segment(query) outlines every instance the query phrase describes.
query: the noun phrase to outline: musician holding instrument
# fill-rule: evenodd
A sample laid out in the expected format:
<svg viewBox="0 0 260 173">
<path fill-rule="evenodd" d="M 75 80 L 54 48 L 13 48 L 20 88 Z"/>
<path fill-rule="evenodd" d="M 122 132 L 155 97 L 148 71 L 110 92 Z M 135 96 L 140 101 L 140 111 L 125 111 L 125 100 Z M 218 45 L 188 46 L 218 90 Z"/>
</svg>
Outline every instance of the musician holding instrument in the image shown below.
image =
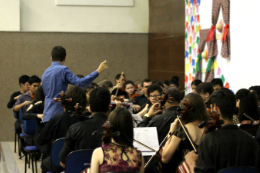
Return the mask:
<svg viewBox="0 0 260 173">
<path fill-rule="evenodd" d="M 179 118 L 174 121 L 171 125 L 168 135 L 169 141 L 168 139 L 163 149 L 162 156 L 162 162 L 165 163 L 172 162 L 172 160 L 180 160 L 174 155 L 176 152 L 181 155 L 181 160 L 184 160 L 184 156 L 190 151 L 193 150 L 193 144 L 197 146 L 195 146 L 196 148 L 199 144 L 203 136 L 204 130 L 204 129 L 199 128 L 199 124 L 206 120 L 208 120 L 208 114 L 203 100 L 199 94 L 193 93 L 189 93 L 191 94 L 186 95 L 181 103 L 181 108 L 185 107 L 184 103 L 185 101 L 189 101 L 190 105 L 190 107 L 180 118 L 183 123 L 183 127 L 179 123 Z M 190 142 L 189 138 L 186 133 L 188 133 L 191 139 L 192 143 Z M 175 172 L 176 167 L 171 169 L 174 170 Z M 170 173 L 170 170 L 165 171 Z"/>
<path fill-rule="evenodd" d="M 197 156 L 193 151 L 188 153 L 185 157 L 185 159 L 188 164 L 190 168 L 191 172 L 200 173 L 216 173 L 221 170 L 229 167 L 248 166 L 257 168 L 259 164 L 259 147 L 255 139 L 251 135 L 244 131 L 238 128 L 238 126 L 233 124 L 233 114 L 235 110 L 236 106 L 236 98 L 232 91 L 226 88 L 222 88 L 212 94 L 211 102 L 213 106 L 215 111 L 220 114 L 220 119 L 224 121 L 224 124 L 218 129 L 205 135 L 200 143 L 199 148 L 198 154 Z M 196 163 L 196 157 L 198 157 Z"/>
<path fill-rule="evenodd" d="M 144 79 L 141 84 L 141 90 L 143 94 L 142 95 L 135 98 L 135 104 L 137 104 L 142 107 L 143 107 L 147 104 L 148 100 L 147 90 L 150 85 L 152 85 L 152 81 L 149 79 Z"/>
<path fill-rule="evenodd" d="M 111 94 L 111 95 L 118 96 L 123 96 L 127 95 L 127 94 L 124 89 L 124 85 L 126 80 L 126 77 L 124 73 L 122 72 L 121 74 L 117 74 L 115 78 L 116 85 L 114 86 L 112 91 Z"/>
<path fill-rule="evenodd" d="M 203 99 L 205 103 L 207 108 L 210 108 L 210 101 L 209 103 L 210 96 L 213 92 L 213 86 L 212 84 L 208 82 L 203 82 L 205 83 L 200 83 L 196 88 L 196 93 L 200 94 Z"/>
<path fill-rule="evenodd" d="M 128 110 L 124 108 L 118 108 L 109 114 L 108 120 L 110 124 L 110 128 L 111 134 L 118 132 L 118 134 L 111 136 L 111 142 L 103 144 L 102 147 L 95 149 L 92 155 L 91 166 L 91 173 L 105 173 L 115 171 L 130 171 L 142 173 L 144 172 L 144 161 L 142 155 L 140 151 L 133 147 L 133 123 L 128 123 L 132 121 L 132 117 Z"/>
</svg>

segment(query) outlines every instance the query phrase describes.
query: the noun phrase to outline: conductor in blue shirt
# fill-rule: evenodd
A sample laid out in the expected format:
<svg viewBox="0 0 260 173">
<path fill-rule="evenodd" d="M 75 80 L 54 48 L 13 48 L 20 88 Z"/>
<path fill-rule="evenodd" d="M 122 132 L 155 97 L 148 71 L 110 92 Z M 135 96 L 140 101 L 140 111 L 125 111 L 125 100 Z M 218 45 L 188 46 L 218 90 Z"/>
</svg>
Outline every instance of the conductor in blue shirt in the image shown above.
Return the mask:
<svg viewBox="0 0 260 173">
<path fill-rule="evenodd" d="M 59 95 L 62 91 L 66 92 L 69 83 L 70 84 L 71 84 L 82 87 L 87 85 L 89 84 L 95 79 L 99 76 L 99 74 L 108 68 L 106 61 L 102 62 L 99 66 L 98 69 L 83 78 L 79 78 L 72 73 L 65 65 L 64 67 L 64 63 L 66 59 L 66 50 L 61 46 L 58 46 L 54 47 L 51 53 L 51 58 L 53 62 L 49 68 L 47 68 L 42 77 L 42 85 L 45 96 L 45 103 L 43 115 L 43 122 L 48 122 L 53 115 L 60 113 L 64 111 L 62 106 L 61 103 L 55 103 L 53 99 L 53 98 L 57 98 L 61 97 Z"/>
</svg>

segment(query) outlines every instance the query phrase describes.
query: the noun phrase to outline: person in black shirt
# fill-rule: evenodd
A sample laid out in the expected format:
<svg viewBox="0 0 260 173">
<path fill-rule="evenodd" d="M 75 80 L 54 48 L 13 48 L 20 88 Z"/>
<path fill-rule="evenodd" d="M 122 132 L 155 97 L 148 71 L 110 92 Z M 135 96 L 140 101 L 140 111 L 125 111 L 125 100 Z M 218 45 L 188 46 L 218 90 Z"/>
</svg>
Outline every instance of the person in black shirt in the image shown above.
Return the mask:
<svg viewBox="0 0 260 173">
<path fill-rule="evenodd" d="M 213 92 L 213 86 L 212 84 L 208 82 L 203 82 L 205 83 L 200 83 L 196 88 L 196 93 L 200 94 L 203 99 L 205 103 L 207 108 L 210 108 L 210 101 L 209 103 L 210 96 Z"/>
<path fill-rule="evenodd" d="M 92 114 L 91 118 L 75 124 L 71 126 L 67 132 L 65 140 L 64 146 L 59 156 L 61 166 L 65 168 L 65 162 L 68 154 L 71 152 L 75 150 L 84 149 L 94 149 L 98 147 L 101 147 L 102 143 L 102 136 L 98 135 L 96 136 L 91 134 L 96 131 L 103 132 L 102 125 L 107 121 L 107 117 L 109 113 L 110 95 L 109 91 L 103 88 L 94 88 L 90 94 L 89 103 Z"/>
<path fill-rule="evenodd" d="M 212 94 L 211 102 L 214 106 L 214 110 L 220 114 L 220 119 L 224 120 L 224 123 L 221 128 L 213 132 L 208 133 L 202 140 L 199 146 L 199 152 L 197 156 L 193 151 L 189 152 L 185 157 L 186 161 L 190 168 L 190 172 L 201 173 L 216 173 L 222 169 L 230 167 L 247 166 L 253 167 L 257 168 L 259 161 L 259 147 L 255 139 L 251 135 L 244 131 L 240 129 L 235 125 L 233 123 L 233 114 L 235 110 L 236 104 L 236 98 L 232 91 L 226 88 L 222 88 Z"/>
<path fill-rule="evenodd" d="M 145 106 L 147 104 L 148 100 L 147 90 L 150 85 L 152 85 L 152 81 L 149 79 L 145 79 L 142 81 L 141 88 L 143 95 L 139 96 L 135 98 L 135 104 L 139 105 L 141 108 Z"/>
<path fill-rule="evenodd" d="M 123 74 L 124 75 L 118 74 L 117 74 L 115 78 L 116 85 L 115 86 L 119 85 L 118 86 L 120 87 L 116 87 L 112 92 L 111 95 L 118 96 L 124 96 L 128 94 L 124 91 L 123 85 L 124 86 L 126 80 L 126 76 Z M 122 75 L 122 79 L 121 77 Z"/>
<path fill-rule="evenodd" d="M 68 103 L 67 104 L 65 108 L 65 112 L 54 115 L 50 120 L 50 121 L 45 124 L 43 128 L 40 132 L 37 137 L 37 141 L 38 145 L 42 146 L 43 145 L 49 145 L 55 140 L 66 136 L 67 131 L 70 127 L 71 126 L 76 123 L 79 122 L 79 117 L 75 114 L 75 110 L 74 106 L 78 103 L 80 105 L 79 110 L 79 112 L 84 112 L 86 108 L 87 100 L 85 92 L 81 87 L 75 86 L 71 86 L 67 91 L 65 95 L 65 99 L 73 98 L 72 99 L 72 101 Z M 42 166 L 41 164 L 42 172 L 44 173 L 49 171 L 54 172 L 62 172 L 63 168 L 59 166 L 54 165 L 51 161 L 50 156 L 47 157 L 47 158 L 42 161 Z M 55 104 L 59 104 L 61 103 L 57 103 Z"/>
<path fill-rule="evenodd" d="M 9 103 L 8 101 L 7 108 L 9 109 L 13 108 L 13 107 L 15 103 L 19 97 L 19 96 L 23 94 L 29 90 L 28 84 L 29 76 L 25 75 L 24 75 L 19 78 L 19 84 L 21 88 L 21 90 L 13 93 L 10 98 Z M 19 119 L 19 112 L 15 114 L 17 114 L 17 119 L 15 123 L 15 128 L 17 133 L 21 133 L 21 123 Z"/>
<path fill-rule="evenodd" d="M 211 82 L 211 83 L 213 86 L 214 92 L 217 91 L 217 90 L 222 88 L 223 87 L 223 83 L 222 79 L 218 78 L 214 78 Z"/>
</svg>

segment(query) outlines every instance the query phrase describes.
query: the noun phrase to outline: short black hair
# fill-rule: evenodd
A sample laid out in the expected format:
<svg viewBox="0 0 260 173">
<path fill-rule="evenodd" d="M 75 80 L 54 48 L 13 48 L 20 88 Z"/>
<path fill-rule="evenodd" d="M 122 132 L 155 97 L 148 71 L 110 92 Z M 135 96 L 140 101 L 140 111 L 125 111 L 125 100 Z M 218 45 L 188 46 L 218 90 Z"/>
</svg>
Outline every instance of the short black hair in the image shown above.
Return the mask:
<svg viewBox="0 0 260 173">
<path fill-rule="evenodd" d="M 213 86 L 220 85 L 218 86 L 223 87 L 223 83 L 222 79 L 218 78 L 214 78 L 211 82 Z"/>
<path fill-rule="evenodd" d="M 213 92 L 213 85 L 212 84 L 208 82 L 203 82 L 205 83 L 200 83 L 196 88 L 196 92 L 200 94 L 200 93 L 204 92 L 202 93 L 209 93 L 210 96 Z"/>
<path fill-rule="evenodd" d="M 173 79 L 170 81 L 170 86 L 172 84 L 176 86 L 177 87 L 179 87 L 179 82 L 177 80 Z"/>
<path fill-rule="evenodd" d="M 250 92 L 249 90 L 245 89 L 241 89 L 237 91 L 236 95 L 236 99 L 238 99 L 240 100 L 239 111 L 240 115 L 239 116 L 239 121 L 248 120 L 248 118 L 244 116 L 244 113 L 248 115 L 254 119 L 258 120 L 259 118 L 258 100 L 258 97 L 256 93 L 254 92 Z"/>
<path fill-rule="evenodd" d="M 110 92 L 106 89 L 99 87 L 94 89 L 93 89 L 90 94 L 89 102 L 90 106 L 92 112 L 103 112 L 103 113 L 108 111 L 110 102 L 111 101 L 111 97 Z"/>
<path fill-rule="evenodd" d="M 90 90 L 91 90 L 98 87 L 96 83 L 93 83 L 89 84 L 87 86 L 83 87 L 83 88 L 87 94 Z"/>
<path fill-rule="evenodd" d="M 198 79 L 194 79 L 196 80 L 192 81 L 191 85 L 193 85 L 198 86 L 201 82 L 202 84 L 202 81 Z"/>
<path fill-rule="evenodd" d="M 61 46 L 55 46 L 52 50 L 51 54 L 53 61 L 62 61 L 60 62 L 64 61 L 64 60 L 66 56 L 66 52 L 65 48 L 64 48 Z"/>
<path fill-rule="evenodd" d="M 251 90 L 255 92 L 257 95 L 260 102 L 260 86 L 251 86 L 249 89 L 250 92 Z"/>
<path fill-rule="evenodd" d="M 150 92 L 151 93 L 155 91 L 158 91 L 160 94 L 160 96 L 163 92 L 162 88 L 158 85 L 157 84 L 153 84 L 149 86 L 147 90 L 147 95 L 150 96 Z"/>
<path fill-rule="evenodd" d="M 126 88 L 126 85 L 131 84 L 134 86 L 135 86 L 133 82 L 131 80 L 127 80 L 124 84 L 124 88 Z"/>
<path fill-rule="evenodd" d="M 233 119 L 233 115 L 236 107 L 236 97 L 232 91 L 226 88 L 222 88 L 218 90 L 211 95 L 210 100 L 211 104 L 216 104 L 216 105 L 220 110 L 221 114 L 224 119 L 232 120 Z"/>
<path fill-rule="evenodd" d="M 179 103 L 180 103 L 181 99 L 181 94 L 178 88 L 174 87 L 169 87 L 166 89 L 168 93 L 168 98 L 173 97 L 174 99 L 174 101 L 172 102 Z"/>
<path fill-rule="evenodd" d="M 113 85 L 111 81 L 107 81 L 103 83 L 102 88 L 104 88 L 108 90 L 108 89 L 113 87 Z"/>
<path fill-rule="evenodd" d="M 162 87 L 164 87 L 163 83 L 160 81 L 156 81 L 152 82 L 152 84 L 156 84 Z"/>
<path fill-rule="evenodd" d="M 142 88 L 143 87 L 143 83 L 146 82 L 152 82 L 152 80 L 148 79 L 144 79 L 141 84 Z"/>
<path fill-rule="evenodd" d="M 78 78 L 84 78 L 84 76 L 80 74 L 76 75 Z"/>
<path fill-rule="evenodd" d="M 40 85 L 35 92 L 35 96 L 33 100 L 35 102 L 41 101 L 44 102 L 45 98 L 44 92 L 42 86 L 43 85 Z"/>
<path fill-rule="evenodd" d="M 87 103 L 86 93 L 85 93 L 84 89 L 80 88 L 82 87 L 76 86 L 72 86 L 66 91 L 65 98 L 66 99 L 72 98 L 72 102 L 69 102 L 66 108 L 65 107 L 66 111 L 73 111 L 71 112 L 75 111 L 74 105 L 75 107 L 78 102 L 81 107 L 79 109 L 80 113 L 81 112 L 85 111 Z"/>
<path fill-rule="evenodd" d="M 162 83 L 168 86 L 170 85 L 170 84 L 169 80 L 166 79 L 162 81 Z"/>
<path fill-rule="evenodd" d="M 119 131 L 120 133 L 120 135 L 118 136 L 112 137 L 117 143 L 123 145 L 132 146 L 133 148 L 133 129 L 132 116 L 130 112 L 127 109 L 123 108 L 118 108 L 116 109 L 109 114 L 108 121 L 110 122 L 111 126 L 111 131 L 114 132 Z"/>
<path fill-rule="evenodd" d="M 23 75 L 19 77 L 19 84 L 22 84 L 20 83 L 25 84 L 27 81 L 28 83 L 28 81 L 30 77 L 27 75 Z"/>
<path fill-rule="evenodd" d="M 41 83 L 41 80 L 38 76 L 34 75 L 29 78 L 28 82 L 30 85 L 34 83 Z"/>
<path fill-rule="evenodd" d="M 117 80 L 119 80 L 121 76 L 121 75 L 122 74 L 117 74 L 115 78 Z M 125 74 L 122 75 L 123 76 L 125 77 Z"/>
<path fill-rule="evenodd" d="M 170 79 L 173 80 L 177 80 L 175 81 L 179 82 L 179 77 L 178 76 L 174 76 Z"/>
</svg>

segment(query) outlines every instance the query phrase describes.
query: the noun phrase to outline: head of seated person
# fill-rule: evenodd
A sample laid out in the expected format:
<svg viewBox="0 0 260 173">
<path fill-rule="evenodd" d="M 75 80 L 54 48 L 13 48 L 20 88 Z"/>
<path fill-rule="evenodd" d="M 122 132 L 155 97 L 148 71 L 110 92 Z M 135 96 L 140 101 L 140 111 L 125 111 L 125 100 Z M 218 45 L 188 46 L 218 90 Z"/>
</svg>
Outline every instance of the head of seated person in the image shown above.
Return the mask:
<svg viewBox="0 0 260 173">
<path fill-rule="evenodd" d="M 30 77 L 26 75 L 21 75 L 23 76 L 19 77 L 19 84 L 21 88 L 21 93 L 24 93 L 28 91 L 29 89 L 29 85 L 28 81 Z"/>
<path fill-rule="evenodd" d="M 209 101 L 210 96 L 213 92 L 213 86 L 212 84 L 208 82 L 203 82 L 205 83 L 200 83 L 196 88 L 196 93 L 200 94 L 203 99 L 205 103 Z"/>
<path fill-rule="evenodd" d="M 40 101 L 43 103 L 44 103 L 45 97 L 43 89 L 41 85 L 37 88 L 37 89 L 35 93 L 35 98 L 34 96 L 33 102 L 36 103 Z"/>
<path fill-rule="evenodd" d="M 191 84 L 193 94 L 194 93 L 196 93 L 196 88 L 201 82 L 202 84 L 202 81 L 198 79 L 195 79 Z"/>
<path fill-rule="evenodd" d="M 92 83 L 82 88 L 84 89 L 86 93 L 87 101 L 89 101 L 90 92 L 94 89 L 98 87 L 99 86 L 95 83 Z"/>
<path fill-rule="evenodd" d="M 141 90 L 143 94 L 147 97 L 147 90 L 150 85 L 152 85 L 152 81 L 149 79 L 144 79 L 141 84 Z"/>
<path fill-rule="evenodd" d="M 100 87 L 93 89 L 90 94 L 89 100 L 90 112 L 93 114 L 91 115 L 99 113 L 108 115 L 109 111 L 110 100 L 111 98 L 110 92 L 107 89 Z"/>
<path fill-rule="evenodd" d="M 257 94 L 258 98 L 258 106 L 260 103 L 260 86 L 251 86 L 249 89 L 250 92 L 255 92 Z"/>
<path fill-rule="evenodd" d="M 163 80 L 162 82 L 164 86 L 164 88 L 169 87 L 170 83 L 169 80 L 165 80 L 167 79 Z"/>
<path fill-rule="evenodd" d="M 116 86 L 119 82 L 120 84 L 120 86 L 123 87 L 125 83 L 126 79 L 126 78 L 125 74 L 121 75 L 122 74 L 117 74 L 115 78 Z M 122 79 L 121 77 L 122 75 Z"/>
<path fill-rule="evenodd" d="M 111 81 L 107 81 L 103 83 L 102 88 L 109 90 L 114 87 L 113 86 L 113 85 Z"/>
<path fill-rule="evenodd" d="M 214 78 L 211 82 L 213 86 L 214 91 L 215 91 L 223 87 L 223 84 L 222 79 L 218 78 Z"/>
<path fill-rule="evenodd" d="M 41 80 L 38 76 L 34 75 L 30 77 L 28 81 L 29 85 L 28 84 L 29 88 L 29 92 L 31 96 L 34 95 L 38 87 L 40 86 Z"/>
<path fill-rule="evenodd" d="M 135 93 L 135 85 L 134 84 L 131 80 L 127 80 L 124 85 L 124 88 L 126 92 L 129 96 Z"/>
<path fill-rule="evenodd" d="M 160 88 L 162 87 L 156 84 L 153 84 L 149 86 L 147 90 L 147 94 L 150 102 L 152 103 L 150 104 L 154 104 L 157 103 L 158 99 L 157 101 L 158 96 L 161 96 L 163 92 L 162 88 Z"/>
<path fill-rule="evenodd" d="M 237 91 L 236 96 L 237 101 L 237 105 L 239 108 L 239 118 L 240 122 L 244 120 L 250 120 L 243 114 L 246 114 L 256 120 L 260 119 L 259 118 L 258 100 L 258 97 L 256 93 L 254 92 L 250 92 L 249 90 L 245 89 L 241 89 Z"/>
<path fill-rule="evenodd" d="M 177 80 L 173 79 L 170 81 L 170 86 L 173 87 L 179 88 L 179 82 Z"/>
<path fill-rule="evenodd" d="M 164 88 L 164 84 L 160 81 L 153 81 L 152 84 L 156 84 L 159 85 L 163 90 Z"/>
<path fill-rule="evenodd" d="M 168 95 L 168 101 L 167 99 L 164 105 L 164 110 L 166 110 L 174 106 L 179 106 L 181 99 L 181 94 L 178 88 L 174 87 L 169 87 L 165 89 L 167 91 Z"/>
</svg>

